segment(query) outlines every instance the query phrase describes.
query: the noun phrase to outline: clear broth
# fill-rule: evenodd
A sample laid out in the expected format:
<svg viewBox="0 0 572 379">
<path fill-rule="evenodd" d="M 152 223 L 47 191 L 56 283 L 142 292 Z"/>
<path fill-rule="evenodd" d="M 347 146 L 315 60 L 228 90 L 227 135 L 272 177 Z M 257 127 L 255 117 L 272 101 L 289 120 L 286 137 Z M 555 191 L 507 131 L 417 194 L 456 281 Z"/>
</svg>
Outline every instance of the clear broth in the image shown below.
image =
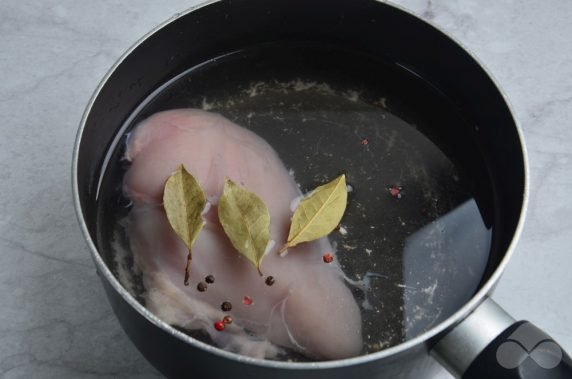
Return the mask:
<svg viewBox="0 0 572 379">
<path fill-rule="evenodd" d="M 341 229 L 330 235 L 348 282 L 362 311 L 364 344 L 363 353 L 378 351 L 415 337 L 446 319 L 471 298 L 482 280 L 490 254 L 493 225 L 493 196 L 488 171 L 473 139 L 474 128 L 454 102 L 407 68 L 389 60 L 381 61 L 368 56 L 327 46 L 274 44 L 246 49 L 222 56 L 190 69 L 162 86 L 147 98 L 122 127 L 115 146 L 110 150 L 99 190 L 98 243 L 109 266 L 126 288 L 143 303 L 140 273 L 132 267 L 133 260 L 121 221 L 128 214 L 130 201 L 122 193 L 122 177 L 129 164 L 122 160 L 126 134 L 141 120 L 159 111 L 178 108 L 200 108 L 218 113 L 258 134 L 273 146 L 304 192 L 344 172 L 352 188 Z M 305 360 L 294 354 L 284 359 Z M 205 339 L 202 333 L 188 332 L 198 338 Z"/>
</svg>

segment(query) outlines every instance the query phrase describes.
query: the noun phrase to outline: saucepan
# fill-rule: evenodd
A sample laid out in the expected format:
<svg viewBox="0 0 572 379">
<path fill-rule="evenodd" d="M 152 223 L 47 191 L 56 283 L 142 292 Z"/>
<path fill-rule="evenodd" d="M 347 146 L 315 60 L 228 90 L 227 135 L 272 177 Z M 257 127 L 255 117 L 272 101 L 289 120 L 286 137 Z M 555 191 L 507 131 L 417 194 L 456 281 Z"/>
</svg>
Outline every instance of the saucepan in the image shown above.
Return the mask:
<svg viewBox="0 0 572 379">
<path fill-rule="evenodd" d="M 166 377 L 219 378 L 350 378 L 429 377 L 442 365 L 457 377 L 472 378 L 492 377 L 561 378 L 572 376 L 572 361 L 559 345 L 529 322 L 513 320 L 490 296 L 512 254 L 524 220 L 528 194 L 527 161 L 523 137 L 505 96 L 484 68 L 468 51 L 440 30 L 395 5 L 373 0 L 213 0 L 180 14 L 149 33 L 122 56 L 100 84 L 87 107 L 79 129 L 73 159 L 73 194 L 79 221 L 108 298 L 124 330 L 143 355 Z M 121 220 L 132 206 L 123 194 L 122 175 L 130 166 L 124 150 L 137 124 L 158 112 L 183 108 L 197 108 L 221 115 L 261 136 L 273 147 L 304 193 L 340 172 L 346 172 L 349 203 L 341 225 L 329 237 L 345 276 L 346 288 L 361 308 L 363 352 L 352 356 L 315 359 L 294 355 L 284 360 L 255 357 L 221 349 L 204 338 L 170 322 L 146 307 L 145 289 L 128 250 Z M 334 332 L 327 336 L 334 348 L 342 338 Z"/>
</svg>

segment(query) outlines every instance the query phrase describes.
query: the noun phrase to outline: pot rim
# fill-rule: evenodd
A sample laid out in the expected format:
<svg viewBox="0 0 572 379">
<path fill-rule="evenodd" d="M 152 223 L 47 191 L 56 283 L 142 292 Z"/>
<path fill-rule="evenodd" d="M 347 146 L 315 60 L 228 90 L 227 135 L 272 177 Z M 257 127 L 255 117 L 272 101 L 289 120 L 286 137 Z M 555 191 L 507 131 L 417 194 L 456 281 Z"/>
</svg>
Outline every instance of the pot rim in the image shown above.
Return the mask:
<svg viewBox="0 0 572 379">
<path fill-rule="evenodd" d="M 435 25 L 432 21 L 422 19 L 402 6 L 386 0 L 375 0 L 407 14 L 427 24 L 462 48 L 479 66 L 486 74 L 498 90 L 508 109 L 515 126 L 523 157 L 524 179 L 523 198 L 519 219 L 511 241 L 502 259 L 490 277 L 467 303 L 446 319 L 427 331 L 412 339 L 378 352 L 338 360 L 315 362 L 283 362 L 249 357 L 226 351 L 195 339 L 174 328 L 154 315 L 136 300 L 119 282 L 106 265 L 99 253 L 85 223 L 79 196 L 78 179 L 78 163 L 80 146 L 87 120 L 94 104 L 102 89 L 116 70 L 130 54 L 154 34 L 185 15 L 223 0 L 207 0 L 173 16 L 152 29 L 125 51 L 109 70 L 101 81 L 91 97 L 81 119 L 74 146 L 72 161 L 72 192 L 76 216 L 98 272 L 122 298 L 142 316 L 150 322 L 176 338 L 212 354 L 241 363 L 271 368 L 297 370 L 331 369 L 364 364 L 394 356 L 421 345 L 436 336 L 452 328 L 476 308 L 492 291 L 505 269 L 513 254 L 523 229 L 529 201 L 529 161 L 523 133 L 512 106 L 505 92 L 487 67 L 461 42 Z"/>
</svg>

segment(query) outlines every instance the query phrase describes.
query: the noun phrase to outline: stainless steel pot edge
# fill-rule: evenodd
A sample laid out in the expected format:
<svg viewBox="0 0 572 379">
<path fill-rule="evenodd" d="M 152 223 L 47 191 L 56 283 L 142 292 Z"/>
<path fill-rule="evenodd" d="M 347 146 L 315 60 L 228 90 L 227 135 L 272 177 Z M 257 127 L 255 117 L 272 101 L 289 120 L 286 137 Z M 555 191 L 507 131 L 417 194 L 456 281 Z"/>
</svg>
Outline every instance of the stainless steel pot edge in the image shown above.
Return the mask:
<svg viewBox="0 0 572 379">
<path fill-rule="evenodd" d="M 523 156 L 525 180 L 520 218 L 512 240 L 502 260 L 487 282 L 463 307 L 444 321 L 428 331 L 408 341 L 385 350 L 367 355 L 334 361 L 303 363 L 293 363 L 272 361 L 248 357 L 228 352 L 198 341 L 175 329 L 152 314 L 138 302 L 127 292 L 110 271 L 101 258 L 84 222 L 79 197 L 78 180 L 77 173 L 80 143 L 88 116 L 99 93 L 115 70 L 132 51 L 157 31 L 186 14 L 222 0 L 211 0 L 200 4 L 176 15 L 153 29 L 131 46 L 119 59 L 107 73 L 98 86 L 91 98 L 82 117 L 79 129 L 76 137 L 72 161 L 72 192 L 75 209 L 80 228 L 86 240 L 98 272 L 102 275 L 127 303 L 150 322 L 174 336 L 184 341 L 214 354 L 239 362 L 261 366 L 297 370 L 320 369 L 342 367 L 357 365 L 384 358 L 406 351 L 452 328 L 474 310 L 492 291 L 506 267 L 514 251 L 523 228 L 529 199 L 529 167 L 527 151 L 522 130 L 507 96 L 486 66 L 463 44 L 429 21 L 423 21 L 452 40 L 467 52 L 479 65 L 483 69 L 500 92 L 514 120 L 522 150 Z M 377 0 L 418 18 L 414 13 L 390 1 Z"/>
</svg>

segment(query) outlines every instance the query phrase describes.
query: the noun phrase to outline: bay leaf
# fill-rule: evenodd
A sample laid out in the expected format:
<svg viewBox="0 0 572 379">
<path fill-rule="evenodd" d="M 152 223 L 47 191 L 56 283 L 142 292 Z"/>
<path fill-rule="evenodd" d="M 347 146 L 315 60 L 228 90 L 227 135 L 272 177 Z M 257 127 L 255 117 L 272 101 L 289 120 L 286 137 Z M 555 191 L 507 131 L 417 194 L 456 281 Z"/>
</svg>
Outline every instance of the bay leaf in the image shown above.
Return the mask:
<svg viewBox="0 0 572 379">
<path fill-rule="evenodd" d="M 167 218 L 172 228 L 185 244 L 189 252 L 185 269 L 185 277 L 184 284 L 188 286 L 189 276 L 189 268 L 192 257 L 192 246 L 204 224 L 202 213 L 206 203 L 205 195 L 196 179 L 181 164 L 178 168 L 167 180 L 165 184 L 163 198 L 163 203 Z"/>
<path fill-rule="evenodd" d="M 226 233 L 235 249 L 248 260 L 255 265 L 260 275 L 262 276 L 260 265 L 270 240 L 270 215 L 267 207 L 262 200 L 257 195 L 238 185 L 226 177 L 223 192 L 218 204 L 218 211 L 219 219 Z"/>
<path fill-rule="evenodd" d="M 318 187 L 307 197 L 302 200 L 296 209 L 293 216 L 287 242 L 283 250 L 298 245 L 299 243 L 312 241 L 324 237 L 333 231 L 339 223 L 345 211 L 347 203 L 347 190 L 345 176 L 343 174 L 328 183 Z"/>
</svg>

